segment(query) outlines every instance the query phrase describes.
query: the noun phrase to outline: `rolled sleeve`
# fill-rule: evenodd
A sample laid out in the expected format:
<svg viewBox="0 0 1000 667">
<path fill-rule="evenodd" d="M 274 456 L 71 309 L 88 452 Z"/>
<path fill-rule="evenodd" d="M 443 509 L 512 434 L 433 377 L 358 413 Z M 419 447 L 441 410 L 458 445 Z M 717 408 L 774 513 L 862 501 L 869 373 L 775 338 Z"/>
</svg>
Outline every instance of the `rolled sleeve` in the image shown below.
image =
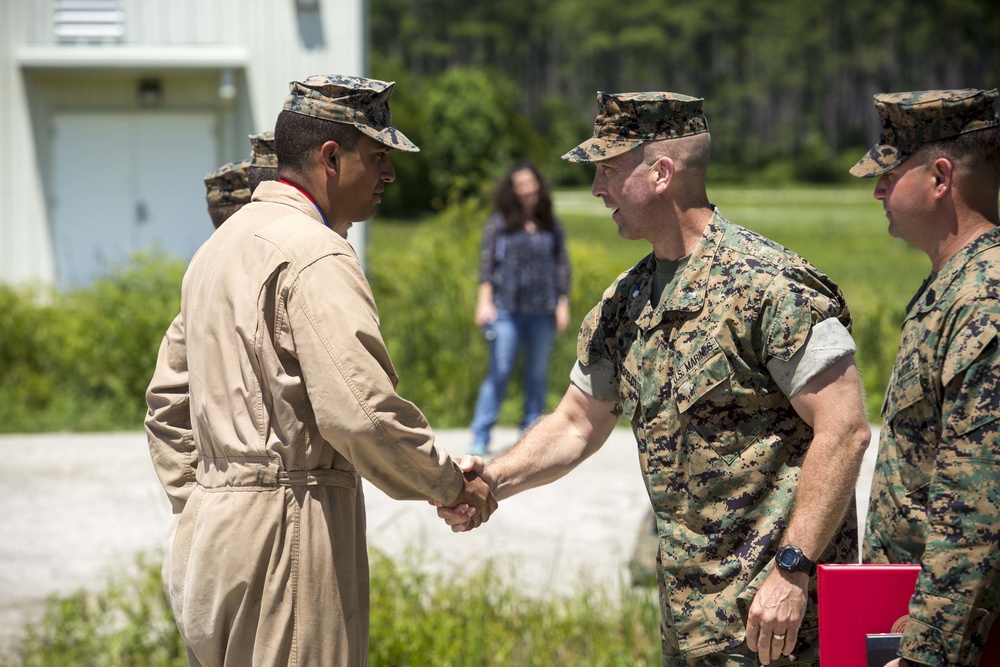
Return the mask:
<svg viewBox="0 0 1000 667">
<path fill-rule="evenodd" d="M 806 267 L 792 267 L 784 270 L 773 279 L 766 292 L 761 321 L 761 328 L 763 339 L 763 363 L 767 364 L 773 359 L 788 361 L 806 344 L 814 325 L 830 318 L 838 318 L 846 329 L 850 330 L 851 318 L 844 298 L 838 287 L 823 275 Z"/>
<path fill-rule="evenodd" d="M 778 386 L 789 398 L 796 396 L 811 379 L 834 364 L 838 360 L 856 352 L 856 346 L 851 335 L 837 318 L 829 318 L 813 326 L 805 344 L 786 362 L 776 357 L 767 362 L 768 370 Z"/>
</svg>

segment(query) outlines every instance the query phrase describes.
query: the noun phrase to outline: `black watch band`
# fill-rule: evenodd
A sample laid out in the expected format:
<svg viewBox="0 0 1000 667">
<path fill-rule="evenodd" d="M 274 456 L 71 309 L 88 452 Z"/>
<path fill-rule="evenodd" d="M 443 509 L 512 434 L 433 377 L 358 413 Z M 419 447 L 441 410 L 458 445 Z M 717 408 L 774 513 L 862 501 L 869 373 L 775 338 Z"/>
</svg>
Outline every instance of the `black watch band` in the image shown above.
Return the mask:
<svg viewBox="0 0 1000 667">
<path fill-rule="evenodd" d="M 816 563 L 807 558 L 799 548 L 790 545 L 786 545 L 779 548 L 776 555 L 775 560 L 777 567 L 782 570 L 788 572 L 802 572 L 806 573 L 810 576 L 814 576 L 816 569 Z"/>
</svg>

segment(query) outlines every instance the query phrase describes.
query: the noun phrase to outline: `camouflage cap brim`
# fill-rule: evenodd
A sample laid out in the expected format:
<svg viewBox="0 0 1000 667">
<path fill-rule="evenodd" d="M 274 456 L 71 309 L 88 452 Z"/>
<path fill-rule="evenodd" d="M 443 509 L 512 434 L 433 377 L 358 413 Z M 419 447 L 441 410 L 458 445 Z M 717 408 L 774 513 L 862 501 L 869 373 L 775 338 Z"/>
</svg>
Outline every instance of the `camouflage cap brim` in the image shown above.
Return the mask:
<svg viewBox="0 0 1000 667">
<path fill-rule="evenodd" d="M 392 149 L 407 152 L 419 152 L 420 148 L 411 141 L 400 131 L 393 127 L 384 128 L 380 130 L 371 126 L 362 124 L 355 124 L 355 127 L 363 133 L 384 145 Z"/>
<path fill-rule="evenodd" d="M 573 163 L 590 163 L 602 161 L 628 152 L 646 142 L 642 140 L 617 140 L 604 137 L 592 137 L 561 156 L 562 160 Z"/>
<path fill-rule="evenodd" d="M 867 178 L 879 176 L 895 168 L 908 158 L 910 154 L 903 152 L 895 146 L 881 144 L 877 144 L 850 169 L 850 173 L 856 177 Z"/>
</svg>

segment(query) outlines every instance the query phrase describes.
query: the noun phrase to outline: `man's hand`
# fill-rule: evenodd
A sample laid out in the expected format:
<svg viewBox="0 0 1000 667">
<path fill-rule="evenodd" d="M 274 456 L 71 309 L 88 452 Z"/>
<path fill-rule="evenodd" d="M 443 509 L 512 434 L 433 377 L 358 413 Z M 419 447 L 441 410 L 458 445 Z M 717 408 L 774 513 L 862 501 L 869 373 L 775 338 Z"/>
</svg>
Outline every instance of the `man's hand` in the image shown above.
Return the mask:
<svg viewBox="0 0 1000 667">
<path fill-rule="evenodd" d="M 748 647 L 757 653 L 761 663 L 767 665 L 782 654 L 789 655 L 793 652 L 808 600 L 807 592 L 809 577 L 806 573 L 785 573 L 776 568 L 766 579 L 755 597 L 750 609 L 746 632 L 746 639 Z"/>
<path fill-rule="evenodd" d="M 482 458 L 477 456 L 466 456 L 456 461 L 465 474 L 466 484 L 454 507 L 438 507 L 438 515 L 452 528 L 453 532 L 461 532 L 471 530 L 486 522 L 497 507 L 497 503 L 488 480 L 485 476 L 485 464 Z"/>
</svg>

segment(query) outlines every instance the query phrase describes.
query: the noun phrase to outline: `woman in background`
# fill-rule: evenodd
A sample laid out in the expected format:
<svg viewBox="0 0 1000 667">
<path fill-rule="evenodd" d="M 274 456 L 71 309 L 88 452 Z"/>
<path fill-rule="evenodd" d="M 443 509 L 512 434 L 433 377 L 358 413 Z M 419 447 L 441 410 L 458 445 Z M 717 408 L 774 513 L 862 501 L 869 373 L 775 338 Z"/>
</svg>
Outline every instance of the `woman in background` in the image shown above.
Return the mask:
<svg viewBox="0 0 1000 667">
<path fill-rule="evenodd" d="M 531 162 L 523 162 L 512 167 L 498 184 L 494 196 L 494 210 L 485 227 L 481 254 L 478 296 L 475 318 L 490 344 L 490 362 L 488 374 L 480 388 L 472 424 L 473 443 L 469 453 L 482 455 L 486 453 L 494 426 L 520 351 L 524 351 L 524 404 L 521 428 L 525 428 L 542 414 L 547 393 L 547 368 L 555 334 L 564 330 L 568 324 L 570 269 L 563 227 L 554 216 L 548 182 Z"/>
</svg>

